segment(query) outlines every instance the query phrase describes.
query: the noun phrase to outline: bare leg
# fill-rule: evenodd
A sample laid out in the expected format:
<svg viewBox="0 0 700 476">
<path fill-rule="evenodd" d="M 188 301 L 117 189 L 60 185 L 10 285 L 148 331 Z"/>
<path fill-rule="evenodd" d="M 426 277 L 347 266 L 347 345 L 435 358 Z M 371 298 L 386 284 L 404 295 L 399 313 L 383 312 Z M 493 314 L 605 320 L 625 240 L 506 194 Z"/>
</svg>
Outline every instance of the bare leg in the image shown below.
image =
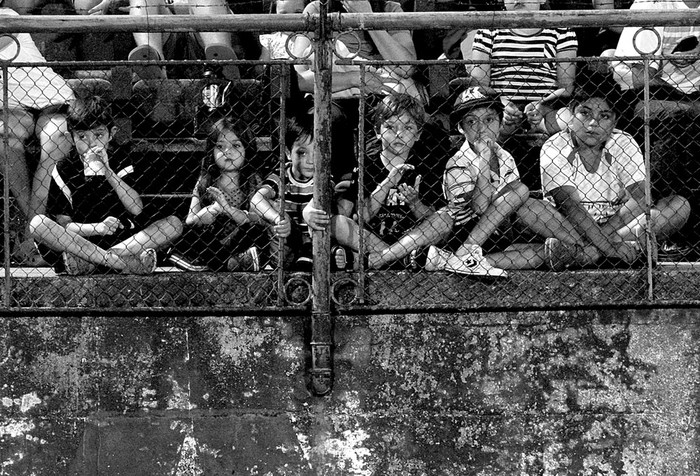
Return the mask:
<svg viewBox="0 0 700 476">
<path fill-rule="evenodd" d="M 652 229 L 659 240 L 664 240 L 680 230 L 686 223 L 690 215 L 691 208 L 688 200 L 681 196 L 673 195 L 659 200 L 651 211 Z M 616 231 L 622 238 L 626 240 L 635 240 L 637 237 L 637 228 L 646 226 L 646 217 L 642 214 L 631 220 L 628 225 Z"/>
<path fill-rule="evenodd" d="M 583 245 L 583 240 L 572 224 L 549 202 L 542 200 L 528 198 L 526 202 L 518 209 L 517 214 L 518 219 L 526 226 L 539 235 L 545 238 L 556 238 L 565 243 Z"/>
<path fill-rule="evenodd" d="M 30 222 L 29 226 L 30 232 L 35 240 L 45 244 L 53 250 L 61 252 L 68 252 L 94 264 L 107 266 L 120 271 L 127 266 L 120 256 L 131 255 L 137 255 L 148 248 L 156 248 L 163 246 L 176 239 L 182 233 L 182 224 L 180 220 L 173 216 L 160 220 L 139 233 L 107 250 L 102 249 L 80 235 L 69 231 L 53 220 L 44 215 L 36 215 Z"/>
<path fill-rule="evenodd" d="M 517 186 L 498 196 L 488 207 L 481 217 L 464 244 L 454 254 L 461 257 L 469 254 L 469 247 L 465 245 L 477 245 L 482 246 L 506 218 L 510 216 L 518 210 L 525 202 L 528 198 L 528 188 L 520 182 Z"/>
<path fill-rule="evenodd" d="M 130 8 L 129 15 L 136 15 L 147 16 L 154 15 L 162 15 L 168 13 L 165 4 L 162 0 L 130 0 Z M 163 34 L 159 32 L 134 32 L 133 36 L 135 41 L 138 46 L 145 45 L 149 45 L 157 51 L 161 59 L 164 59 L 163 46 Z"/>
<path fill-rule="evenodd" d="M 159 220 L 126 240 L 109 249 L 119 255 L 135 255 L 149 248 L 158 249 L 172 242 L 182 234 L 183 228 L 182 222 L 176 216 L 169 216 L 169 217 Z"/>
<path fill-rule="evenodd" d="M 231 35 L 229 32 L 200 32 L 199 34 L 205 53 L 207 60 L 234 60 L 238 58 L 232 46 Z M 230 15 L 233 14 L 224 0 L 189 0 L 190 12 L 193 15 Z M 222 69 L 224 75 L 227 79 L 232 80 L 240 78 L 240 73 L 237 66 L 233 65 L 224 65 Z"/>
<path fill-rule="evenodd" d="M 125 264 L 114 255 L 109 254 L 106 250 L 100 248 L 83 237 L 67 230 L 62 226 L 53 220 L 44 215 L 37 215 L 29 222 L 29 230 L 34 239 L 39 242 L 43 243 L 53 250 L 60 252 L 67 252 L 75 255 L 82 259 L 98 265 L 104 265 L 119 270 L 124 268 Z"/>
<path fill-rule="evenodd" d="M 25 154 L 25 142 L 34 131 L 34 120 L 28 112 L 20 109 L 9 110 L 9 120 L 7 125 L 8 141 L 7 156 L 8 168 L 8 183 L 14 197 L 22 213 L 27 216 L 29 212 L 29 204 L 31 191 Z M 4 115 L 0 113 L 0 138 L 4 137 L 5 133 Z M 5 156 L 5 148 L 4 143 L 0 143 L 0 156 Z"/>
<path fill-rule="evenodd" d="M 451 230 L 452 226 L 452 219 L 446 211 L 438 211 L 419 223 L 418 225 L 403 236 L 395 243 L 383 249 L 380 249 L 369 255 L 368 260 L 369 267 L 378 268 L 400 259 L 411 253 L 411 251 L 427 246 L 438 243 L 446 238 Z"/>
<path fill-rule="evenodd" d="M 503 269 L 537 269 L 545 264 L 544 244 L 526 244 L 524 243 L 511 245 L 502 252 L 492 253 L 484 256 L 492 266 Z"/>
<path fill-rule="evenodd" d="M 59 115 L 41 115 L 37 121 L 36 132 L 40 141 L 41 148 L 39 164 L 33 178 L 28 215 L 29 219 L 38 214 L 44 214 L 46 209 L 51 181 L 51 174 L 56 164 L 66 157 L 70 152 L 72 146 L 70 139 L 65 116 Z"/>
<path fill-rule="evenodd" d="M 368 253 L 378 252 L 386 249 L 389 245 L 374 234 L 365 229 L 361 229 L 357 223 L 348 217 L 341 215 L 334 215 L 331 220 L 331 234 L 337 240 L 339 244 L 350 247 L 354 251 L 359 251 L 360 241 L 360 232 L 362 232 L 365 243 L 366 249 Z"/>
</svg>

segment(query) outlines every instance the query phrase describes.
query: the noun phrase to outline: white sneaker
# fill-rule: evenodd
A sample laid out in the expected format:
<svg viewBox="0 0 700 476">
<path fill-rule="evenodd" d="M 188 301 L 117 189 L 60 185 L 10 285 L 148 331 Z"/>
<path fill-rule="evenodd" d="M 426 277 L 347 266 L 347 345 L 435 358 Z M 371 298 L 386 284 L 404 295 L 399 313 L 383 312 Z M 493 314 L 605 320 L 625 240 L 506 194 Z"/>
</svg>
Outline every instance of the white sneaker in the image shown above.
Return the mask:
<svg viewBox="0 0 700 476">
<path fill-rule="evenodd" d="M 470 245 L 469 253 L 463 257 L 459 257 L 453 254 L 449 257 L 445 270 L 464 275 L 483 276 L 507 278 L 508 274 L 504 269 L 494 267 L 483 257 L 483 253 L 481 247 L 477 245 Z"/>
<path fill-rule="evenodd" d="M 424 269 L 430 272 L 444 270 L 446 269 L 448 260 L 453 254 L 449 252 L 431 245 L 428 250 L 425 264 Z"/>
</svg>

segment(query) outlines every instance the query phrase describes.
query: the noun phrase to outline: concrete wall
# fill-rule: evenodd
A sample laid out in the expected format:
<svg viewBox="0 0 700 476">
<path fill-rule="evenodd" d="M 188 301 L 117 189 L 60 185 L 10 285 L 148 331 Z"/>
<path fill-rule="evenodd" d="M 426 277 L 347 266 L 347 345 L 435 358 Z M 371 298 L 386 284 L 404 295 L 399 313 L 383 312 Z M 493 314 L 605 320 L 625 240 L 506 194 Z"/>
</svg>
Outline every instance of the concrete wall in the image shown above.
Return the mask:
<svg viewBox="0 0 700 476">
<path fill-rule="evenodd" d="M 307 392 L 307 324 L 300 317 L 5 317 L 0 322 L 0 474 L 5 475 L 553 475 L 700 475 L 697 438 L 698 358 L 698 309 L 647 310 L 616 310 L 565 312 L 342 316 L 336 317 L 335 387 L 330 397 L 314 398 Z"/>
</svg>

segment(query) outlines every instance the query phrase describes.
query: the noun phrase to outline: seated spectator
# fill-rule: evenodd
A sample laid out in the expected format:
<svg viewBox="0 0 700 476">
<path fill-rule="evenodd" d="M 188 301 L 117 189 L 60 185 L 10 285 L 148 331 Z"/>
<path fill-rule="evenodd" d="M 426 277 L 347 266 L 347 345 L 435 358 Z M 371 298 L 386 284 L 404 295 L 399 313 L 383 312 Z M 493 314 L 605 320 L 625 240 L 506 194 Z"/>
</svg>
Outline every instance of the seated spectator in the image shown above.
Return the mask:
<svg viewBox="0 0 700 476">
<path fill-rule="evenodd" d="M 271 242 L 270 253 L 273 263 L 277 266 L 283 265 L 284 269 L 307 271 L 311 269 L 313 252 L 309 226 L 317 226 L 313 217 L 308 226 L 302 215 L 303 208 L 313 199 L 314 178 L 313 115 L 303 114 L 289 119 L 285 137 L 288 162 L 284 179 L 275 173 L 268 176 L 254 194 L 251 200 L 250 212 L 258 215 L 266 222 Z M 284 263 L 279 263 L 279 249 L 280 239 L 284 247 Z M 281 199 L 284 193 L 284 209 L 281 209 Z"/>
<path fill-rule="evenodd" d="M 645 183 L 647 179 L 643 158 L 638 145 L 630 135 L 616 128 L 617 108 L 621 101 L 620 90 L 609 77 L 607 82 L 585 83 L 577 89 L 572 107 L 573 116 L 569 128 L 550 137 L 542 147 L 541 162 L 543 190 L 554 202 L 556 206 L 584 239 L 585 247 L 575 246 L 551 239 L 546 242 L 547 261 L 554 270 L 595 264 L 602 258 L 610 258 L 629 264 L 641 257 L 649 245 L 653 246 L 656 239 L 666 240 L 684 226 L 690 213 L 690 205 L 685 198 L 675 195 L 659 199 L 652 207 L 650 213 L 651 223 L 647 225 L 645 214 Z M 652 231 L 647 244 L 646 236 L 647 227 Z"/>
<path fill-rule="evenodd" d="M 180 240 L 174 245 L 170 260 L 175 266 L 186 271 L 260 271 L 259 243 L 261 236 L 260 219 L 257 215 L 248 211 L 250 197 L 262 181 L 254 168 L 254 138 L 249 130 L 236 123 L 228 116 L 213 122 L 207 138 L 207 154 L 202 163 L 201 171 L 192 196 L 186 221 L 187 226 Z"/>
<path fill-rule="evenodd" d="M 112 148 L 110 144 L 116 129 L 107 103 L 96 96 L 73 103 L 68 118 L 68 127 L 75 147 L 67 159 L 59 163 L 54 169 L 47 214 L 36 215 L 29 223 L 30 232 L 39 245 L 45 259 L 57 272 L 78 275 L 101 271 L 117 270 L 124 273 L 151 274 L 156 268 L 156 250 L 177 238 L 182 233 L 182 223 L 174 215 L 148 225 L 148 220 L 142 215 L 143 205 L 140 195 L 133 187 L 135 177 L 134 168 L 125 150 Z"/>
<path fill-rule="evenodd" d="M 331 124 L 333 158 L 331 164 L 333 177 L 337 181 L 352 171 L 357 164 L 356 154 L 357 140 L 355 133 L 360 119 L 358 115 L 361 83 L 360 66 L 340 65 L 336 64 L 336 57 L 351 58 L 355 55 L 355 60 L 385 60 L 399 63 L 416 60 L 417 56 L 411 32 L 407 30 L 358 30 L 351 33 L 334 32 L 335 48 L 332 79 L 333 99 Z M 391 92 L 407 93 L 417 97 L 424 97 L 424 90 L 411 78 L 414 67 L 398 64 L 379 68 L 367 67 L 365 77 L 365 90 L 369 110 L 385 95 Z M 329 11 L 353 13 L 388 12 L 395 13 L 403 11 L 399 3 L 392 1 L 377 0 L 373 2 L 366 0 L 331 2 Z M 295 65 L 301 92 L 313 93 L 315 72 L 309 65 Z M 311 43 L 308 38 L 301 36 L 294 41 L 294 56 L 303 58 L 311 54 Z M 319 14 L 319 0 L 313 0 L 304 10 L 304 14 Z"/>
<path fill-rule="evenodd" d="M 452 116 L 465 140 L 459 151 L 450 159 L 445 170 L 443 187 L 449 204 L 447 209 L 452 220 L 451 234 L 447 240 L 446 250 L 431 246 L 428 252 L 425 269 L 429 271 L 443 270 L 468 275 L 507 277 L 506 269 L 536 268 L 544 264 L 544 246 L 536 243 L 514 243 L 516 229 L 529 229 L 544 237 L 557 237 L 571 245 L 582 244 L 581 238 L 573 228 L 554 208 L 543 201 L 530 198 L 528 189 L 520 180 L 520 174 L 512 156 L 497 143 L 503 119 L 504 107 L 500 96 L 492 90 L 480 87 L 471 87 L 462 92 L 457 99 Z M 484 256 L 484 248 L 489 252 Z"/>
<path fill-rule="evenodd" d="M 375 132 L 380 142 L 380 148 L 369 153 L 365 174 L 365 194 L 364 207 L 357 213 L 362 213 L 366 228 L 362 230 L 355 221 L 339 213 L 331 218 L 331 233 L 338 243 L 358 253 L 361 233 L 368 252 L 368 268 L 375 269 L 386 267 L 408 255 L 413 251 L 440 241 L 449 230 L 450 219 L 446 212 L 436 213 L 436 205 L 440 205 L 440 167 L 435 167 L 441 162 L 439 157 L 416 153 L 421 149 L 417 146 L 426 118 L 425 111 L 420 101 L 407 94 L 391 94 L 383 99 L 374 109 Z M 356 183 L 345 195 L 349 202 L 354 201 L 358 194 Z M 341 202 L 339 209 L 345 208 Z"/>
<path fill-rule="evenodd" d="M 518 132 L 528 132 L 531 128 L 529 121 L 539 123 L 541 117 L 548 118 L 562 98 L 570 95 L 573 89 L 576 71 L 575 62 L 527 62 L 528 59 L 574 59 L 577 53 L 577 41 L 574 31 L 564 28 L 549 29 L 529 28 L 515 28 L 511 29 L 479 30 L 474 37 L 472 59 L 476 61 L 497 60 L 513 60 L 513 63 L 475 64 L 471 71 L 472 85 L 492 88 L 502 95 L 506 101 L 502 134 L 508 136 Z M 523 143 L 522 138 L 515 138 L 505 145 L 518 159 L 524 183 L 532 189 L 539 189 L 536 147 L 542 144 L 534 141 Z M 545 0 L 505 0 L 505 6 L 507 11 L 538 11 Z"/>
<path fill-rule="evenodd" d="M 130 14 L 144 16 L 170 14 L 215 15 L 226 15 L 232 13 L 227 5 L 217 0 L 130 0 Z M 137 45 L 130 53 L 128 59 L 131 61 L 150 62 L 166 59 L 163 48 L 168 34 L 150 31 L 134 33 L 134 38 Z M 231 33 L 222 31 L 220 32 L 199 32 L 206 60 L 234 60 L 239 59 L 232 45 Z M 161 66 L 151 64 L 137 67 L 136 72 L 141 79 L 164 79 L 167 75 Z M 229 80 L 241 78 L 237 65 L 228 64 L 221 67 L 223 77 Z"/>
<path fill-rule="evenodd" d="M 48 67 L 9 67 L 7 81 L 8 103 L 4 104 L 0 95 L 0 109 L 7 110 L 8 123 L 4 124 L 4 115 L 0 116 L 0 133 L 4 134 L 7 126 L 8 137 L 7 160 L 9 186 L 19 208 L 28 220 L 38 213 L 44 213 L 48 196 L 48 190 L 54 165 L 68 154 L 71 146 L 66 136 L 67 130 L 65 115 L 68 103 L 75 95 L 63 78 Z M 0 37 L 0 61 L 22 63 L 43 63 L 47 62 L 28 33 Z M 13 252 L 15 263 L 24 265 L 37 265 L 43 264 L 32 242 L 23 236 L 20 243 Z M 40 145 L 40 158 L 32 179 L 25 148 L 27 140 L 36 135 Z M 14 10 L 0 7 L 0 16 L 18 15 Z M 0 87 L 4 79 L 0 74 Z"/>
<path fill-rule="evenodd" d="M 657 117 L 662 120 L 677 112 L 687 112 L 694 116 L 700 115 L 700 106 L 698 102 L 700 95 L 700 71 L 697 67 L 697 60 L 667 60 L 655 59 L 649 64 L 650 90 L 653 101 L 650 105 L 652 118 Z M 614 56 L 638 56 L 642 53 L 658 56 L 665 55 L 698 55 L 700 51 L 698 39 L 700 35 L 700 26 L 666 26 L 653 28 L 655 31 L 643 31 L 636 27 L 627 27 L 623 30 Z M 629 91 L 627 100 L 633 108 L 638 107 L 631 114 L 641 117 L 641 96 L 644 84 L 644 74 L 642 61 L 625 60 L 613 62 L 615 77 L 623 90 Z M 670 10 L 687 11 L 700 9 L 700 3 L 694 0 L 636 0 L 629 9 Z"/>
</svg>

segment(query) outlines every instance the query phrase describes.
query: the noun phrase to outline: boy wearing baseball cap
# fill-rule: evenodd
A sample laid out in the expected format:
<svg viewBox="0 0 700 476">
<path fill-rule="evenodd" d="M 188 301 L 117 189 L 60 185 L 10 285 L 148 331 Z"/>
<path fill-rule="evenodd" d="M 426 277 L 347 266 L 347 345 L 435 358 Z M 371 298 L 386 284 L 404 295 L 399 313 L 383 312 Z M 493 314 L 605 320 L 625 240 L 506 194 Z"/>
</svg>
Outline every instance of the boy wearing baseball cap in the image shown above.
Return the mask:
<svg viewBox="0 0 700 476">
<path fill-rule="evenodd" d="M 458 152 L 449 160 L 443 178 L 443 187 L 450 214 L 454 222 L 451 235 L 445 250 L 430 246 L 425 269 L 429 271 L 443 270 L 468 275 L 499 277 L 507 277 L 506 269 L 534 268 L 543 264 L 541 245 L 525 244 L 513 244 L 513 224 L 519 222 L 544 237 L 554 237 L 574 245 L 581 243 L 580 237 L 573 227 L 550 205 L 542 201 L 529 198 L 529 190 L 522 182 L 513 157 L 497 143 L 501 130 L 504 107 L 499 95 L 489 88 L 477 86 L 468 88 L 459 94 L 451 118 L 465 140 Z M 493 252 L 484 257 L 482 245 Z"/>
</svg>

